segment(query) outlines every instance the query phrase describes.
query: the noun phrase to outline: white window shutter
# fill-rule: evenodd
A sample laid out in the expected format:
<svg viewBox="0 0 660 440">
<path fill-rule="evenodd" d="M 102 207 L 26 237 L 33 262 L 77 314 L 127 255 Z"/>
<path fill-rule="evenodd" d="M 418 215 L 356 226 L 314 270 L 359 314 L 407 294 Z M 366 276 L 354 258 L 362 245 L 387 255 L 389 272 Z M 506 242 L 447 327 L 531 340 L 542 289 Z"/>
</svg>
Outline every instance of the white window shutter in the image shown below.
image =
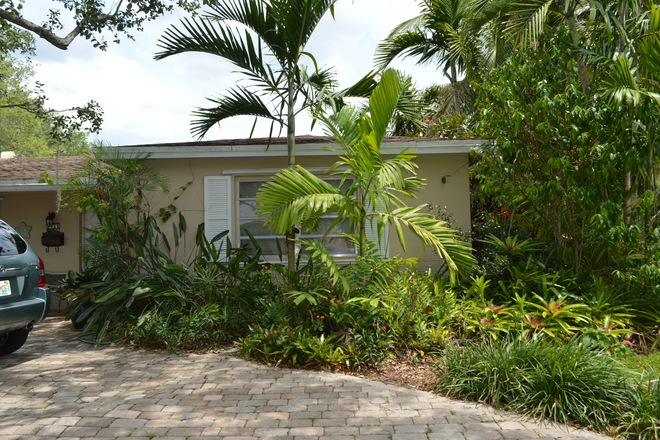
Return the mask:
<svg viewBox="0 0 660 440">
<path fill-rule="evenodd" d="M 377 217 L 368 217 L 365 228 L 366 236 L 369 240 L 373 241 L 378 248 L 376 255 L 383 258 L 389 257 L 389 225 L 387 222 L 380 240 L 378 240 L 377 223 Z M 367 215 L 368 215 L 374 212 L 373 206 L 371 204 L 367 204 Z M 372 218 L 372 222 L 368 221 Z"/>
<path fill-rule="evenodd" d="M 204 213 L 205 234 L 206 238 L 210 241 L 218 234 L 224 231 L 229 230 L 227 237 L 232 238 L 232 223 L 231 176 L 205 176 L 204 181 L 204 203 L 205 215 Z M 216 244 L 216 247 L 226 250 L 226 237 Z"/>
<path fill-rule="evenodd" d="M 89 230 L 97 229 L 100 225 L 98 218 L 92 208 L 84 211 L 82 218 L 82 225 L 83 229 L 82 234 L 82 243 L 86 244 L 92 233 Z"/>
</svg>

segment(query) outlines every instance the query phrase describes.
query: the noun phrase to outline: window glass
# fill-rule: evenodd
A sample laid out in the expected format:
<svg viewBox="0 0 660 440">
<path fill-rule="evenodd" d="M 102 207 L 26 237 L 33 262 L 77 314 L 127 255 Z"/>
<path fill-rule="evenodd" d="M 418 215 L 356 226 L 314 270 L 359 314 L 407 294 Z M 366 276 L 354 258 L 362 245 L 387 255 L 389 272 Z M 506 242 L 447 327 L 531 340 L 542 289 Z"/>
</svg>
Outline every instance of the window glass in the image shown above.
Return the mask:
<svg viewBox="0 0 660 440">
<path fill-rule="evenodd" d="M 27 249 L 27 245 L 23 239 L 19 235 L 13 231 L 3 226 L 0 226 L 0 256 L 18 255 L 25 253 Z"/>
<path fill-rule="evenodd" d="M 254 237 L 261 247 L 263 256 L 278 256 L 277 242 L 278 240 L 282 253 L 286 255 L 284 235 L 275 235 L 263 226 L 263 221 L 256 216 L 256 196 L 258 189 L 267 181 L 237 181 L 238 192 L 239 242 L 249 253 L 254 253 L 254 247 L 245 231 L 246 228 Z M 351 257 L 356 256 L 356 249 L 352 242 L 346 237 L 338 234 L 349 232 L 348 221 L 337 223 L 325 237 L 324 234 L 335 220 L 338 214 L 331 212 L 321 218 L 318 229 L 313 232 L 308 232 L 302 228 L 300 238 L 318 239 L 323 242 L 331 255 Z M 336 187 L 340 184 L 341 179 L 323 179 Z M 351 185 L 352 181 L 346 181 L 342 187 L 343 192 Z"/>
</svg>

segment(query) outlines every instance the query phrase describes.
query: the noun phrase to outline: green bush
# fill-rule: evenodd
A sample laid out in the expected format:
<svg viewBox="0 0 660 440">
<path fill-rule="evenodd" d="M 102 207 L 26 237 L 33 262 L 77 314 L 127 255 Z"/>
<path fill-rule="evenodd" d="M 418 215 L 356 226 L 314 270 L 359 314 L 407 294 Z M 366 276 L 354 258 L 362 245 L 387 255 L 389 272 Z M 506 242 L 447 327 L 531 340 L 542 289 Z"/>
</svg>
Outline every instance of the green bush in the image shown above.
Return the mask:
<svg viewBox="0 0 660 440">
<path fill-rule="evenodd" d="M 131 337 L 138 342 L 158 347 L 164 346 L 170 353 L 182 349 L 212 349 L 233 341 L 236 337 L 246 333 L 247 329 L 246 323 L 250 318 L 242 308 L 236 309 L 221 308 L 216 303 L 195 308 L 185 314 L 176 308 L 166 313 L 156 307 L 140 315 L 135 322 L 126 324 L 126 329 Z"/>
<path fill-rule="evenodd" d="M 656 440 L 660 438 L 660 383 L 656 380 L 641 379 L 631 396 L 631 402 L 630 406 L 622 416 L 619 425 L 619 432 L 622 436 L 636 438 L 643 440 Z"/>
<path fill-rule="evenodd" d="M 625 370 L 609 355 L 587 349 L 575 338 L 563 345 L 553 343 L 541 338 L 511 338 L 505 341 L 497 342 L 487 339 L 461 347 L 455 346 L 448 348 L 439 364 L 440 370 L 437 391 L 458 397 L 462 397 L 506 407 L 544 417 L 556 422 L 573 422 L 603 430 L 616 423 L 622 413 L 630 404 L 632 390 Z"/>
</svg>

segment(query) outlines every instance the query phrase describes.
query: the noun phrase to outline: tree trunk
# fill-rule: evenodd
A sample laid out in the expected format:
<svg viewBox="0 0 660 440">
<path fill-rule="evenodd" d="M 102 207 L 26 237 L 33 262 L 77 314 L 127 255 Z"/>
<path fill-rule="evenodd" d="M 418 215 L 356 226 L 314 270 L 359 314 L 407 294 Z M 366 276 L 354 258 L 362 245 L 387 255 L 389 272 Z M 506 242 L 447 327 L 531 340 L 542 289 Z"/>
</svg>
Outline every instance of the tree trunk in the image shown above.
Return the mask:
<svg viewBox="0 0 660 440">
<path fill-rule="evenodd" d="M 366 210 L 363 204 L 358 208 L 359 214 L 358 229 L 359 227 L 358 236 L 358 254 L 360 257 L 364 257 L 364 252 L 366 245 Z"/>
<path fill-rule="evenodd" d="M 645 192 L 652 191 L 652 183 L 655 178 L 653 168 L 654 148 L 653 150 L 654 136 L 654 125 L 649 123 L 648 130 L 648 137 L 649 141 L 646 171 Z M 645 208 L 644 231 L 646 245 L 645 260 L 647 266 L 650 262 L 649 253 L 649 242 L 648 238 L 651 228 L 651 207 L 647 205 Z M 654 193 L 653 197 L 655 197 Z"/>
<path fill-rule="evenodd" d="M 645 192 L 651 191 L 651 182 L 653 170 L 652 167 L 652 145 L 649 141 L 649 150 L 647 166 L 647 174 L 645 180 Z M 644 222 L 645 236 L 648 236 L 650 229 L 650 210 L 651 210 L 650 206 L 645 206 L 645 217 Z"/>
<path fill-rule="evenodd" d="M 624 168 L 624 180 L 623 184 L 624 188 L 623 211 L 623 220 L 625 225 L 627 226 L 630 220 L 629 218 L 631 211 L 631 197 L 632 193 L 631 188 L 631 173 L 626 165 Z"/>
<path fill-rule="evenodd" d="M 454 98 L 454 106 L 456 113 L 460 113 L 460 98 L 458 88 L 457 72 L 456 69 L 455 61 L 450 61 L 451 77 L 451 81 L 453 90 Z"/>
<path fill-rule="evenodd" d="M 288 84 L 287 121 L 287 141 L 288 163 L 288 168 L 293 168 L 295 165 L 295 129 L 294 100 L 293 86 L 294 79 L 292 73 L 289 78 Z M 295 242 L 292 240 L 296 238 L 296 230 L 295 225 L 291 225 L 286 234 L 287 264 L 289 272 L 293 272 L 295 269 Z"/>
</svg>

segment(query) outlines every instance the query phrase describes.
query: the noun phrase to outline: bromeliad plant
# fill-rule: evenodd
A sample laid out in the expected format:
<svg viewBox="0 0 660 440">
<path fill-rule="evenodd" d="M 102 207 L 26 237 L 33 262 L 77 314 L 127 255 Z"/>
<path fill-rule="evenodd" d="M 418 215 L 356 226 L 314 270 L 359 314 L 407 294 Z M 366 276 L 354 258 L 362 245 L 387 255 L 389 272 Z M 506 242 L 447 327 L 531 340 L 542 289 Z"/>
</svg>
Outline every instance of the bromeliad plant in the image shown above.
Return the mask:
<svg viewBox="0 0 660 440">
<path fill-rule="evenodd" d="M 342 184 L 351 178 L 352 184 L 345 192 L 315 176 L 301 166 L 282 170 L 260 189 L 257 195 L 257 212 L 269 228 L 276 233 L 283 233 L 293 224 L 300 224 L 313 230 L 318 227 L 321 216 L 329 212 L 338 212 L 337 220 L 329 227 L 328 232 L 339 222 L 348 221 L 350 229 L 356 231 L 359 255 L 363 256 L 367 247 L 367 224 L 375 224 L 380 238 L 387 222 L 393 227 L 405 251 L 403 228 L 407 227 L 427 245 L 432 246 L 447 264 L 452 281 L 456 279 L 459 270 L 468 271 L 474 262 L 468 244 L 459 240 L 455 232 L 444 223 L 426 212 L 426 205 L 407 207 L 399 196 L 414 197 L 417 190 L 424 185 L 424 180 L 414 177 L 416 166 L 412 151 L 407 149 L 389 158 L 384 158 L 380 151 L 380 146 L 398 103 L 405 95 L 404 79 L 399 72 L 391 69 L 384 72 L 369 100 L 368 113 L 351 106 L 345 106 L 336 114 L 329 116 L 321 114 L 316 116 L 325 125 L 327 134 L 333 136 L 339 148 L 331 150 L 340 154 L 340 160 L 328 169 L 327 173 L 342 176 Z M 405 178 L 404 173 L 412 174 Z"/>
</svg>

